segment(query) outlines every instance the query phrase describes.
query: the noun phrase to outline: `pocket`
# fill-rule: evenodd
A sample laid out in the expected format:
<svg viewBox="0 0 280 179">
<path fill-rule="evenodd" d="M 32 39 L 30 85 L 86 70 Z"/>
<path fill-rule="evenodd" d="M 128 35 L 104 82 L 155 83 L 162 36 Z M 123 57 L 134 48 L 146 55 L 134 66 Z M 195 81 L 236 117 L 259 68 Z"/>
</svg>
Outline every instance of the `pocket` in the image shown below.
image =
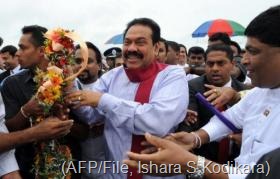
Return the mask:
<svg viewBox="0 0 280 179">
<path fill-rule="evenodd" d="M 275 146 L 268 144 L 262 142 L 257 140 L 255 140 L 252 142 L 251 151 L 252 161 L 257 162 L 261 156 L 262 157 L 265 154 L 277 148 L 276 144 Z"/>
<path fill-rule="evenodd" d="M 249 139 L 257 134 L 259 129 L 258 129 L 257 125 L 258 121 L 258 119 L 262 116 L 258 114 L 258 115 L 249 116 L 245 116 L 244 119 L 245 119 L 244 122 L 243 129 L 242 140 L 247 139 Z"/>
</svg>

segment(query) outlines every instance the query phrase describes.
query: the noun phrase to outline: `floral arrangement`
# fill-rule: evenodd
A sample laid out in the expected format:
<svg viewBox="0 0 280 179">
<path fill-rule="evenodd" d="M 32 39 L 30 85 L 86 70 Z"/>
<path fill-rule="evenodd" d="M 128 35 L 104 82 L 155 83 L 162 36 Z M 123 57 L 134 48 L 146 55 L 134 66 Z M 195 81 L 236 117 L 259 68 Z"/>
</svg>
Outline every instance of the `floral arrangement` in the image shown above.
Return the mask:
<svg viewBox="0 0 280 179">
<path fill-rule="evenodd" d="M 36 73 L 34 80 L 37 84 L 38 91 L 35 96 L 39 103 L 44 108 L 44 115 L 38 117 L 32 122 L 35 124 L 40 122 L 50 116 L 56 115 L 57 111 L 56 104 L 63 104 L 63 93 L 64 89 L 67 85 L 67 82 L 72 81 L 86 66 L 88 57 L 86 45 L 74 32 L 59 28 L 46 32 L 45 36 L 46 38 L 44 45 L 45 45 L 45 54 L 49 60 L 49 63 L 46 71 L 36 69 Z M 69 173 L 64 177 L 62 170 L 62 165 L 64 162 L 69 163 L 72 159 L 71 151 L 67 145 L 63 145 L 63 139 L 55 139 L 53 140 L 41 142 L 36 144 L 36 155 L 34 161 L 34 165 L 33 169 L 37 178 L 44 179 L 52 179 L 71 178 L 71 174 Z M 84 60 L 81 68 L 75 75 L 72 70 L 72 65 L 74 65 L 74 41 L 78 41 L 81 47 L 82 53 Z"/>
</svg>

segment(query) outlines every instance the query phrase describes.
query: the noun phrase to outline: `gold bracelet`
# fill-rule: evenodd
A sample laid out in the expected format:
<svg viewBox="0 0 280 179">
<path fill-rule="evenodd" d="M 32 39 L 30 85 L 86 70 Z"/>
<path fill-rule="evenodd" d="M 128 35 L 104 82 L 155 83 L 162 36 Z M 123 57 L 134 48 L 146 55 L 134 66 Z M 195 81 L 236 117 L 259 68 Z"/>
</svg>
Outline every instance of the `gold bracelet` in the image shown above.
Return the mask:
<svg viewBox="0 0 280 179">
<path fill-rule="evenodd" d="M 29 116 L 24 112 L 23 107 L 23 105 L 20 109 L 20 111 L 23 117 L 25 118 L 29 118 Z"/>
</svg>

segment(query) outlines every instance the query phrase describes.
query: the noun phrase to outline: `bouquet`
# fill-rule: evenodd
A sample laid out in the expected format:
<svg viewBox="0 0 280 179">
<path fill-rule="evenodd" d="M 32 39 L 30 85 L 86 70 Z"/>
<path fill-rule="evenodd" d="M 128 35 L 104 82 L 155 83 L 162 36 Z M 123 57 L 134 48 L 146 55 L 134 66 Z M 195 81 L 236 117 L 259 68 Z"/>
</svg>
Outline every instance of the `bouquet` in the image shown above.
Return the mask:
<svg viewBox="0 0 280 179">
<path fill-rule="evenodd" d="M 39 103 L 44 108 L 44 113 L 42 116 L 38 116 L 32 123 L 36 124 L 48 117 L 56 115 L 57 109 L 55 104 L 63 104 L 64 102 L 63 96 L 64 96 L 63 92 L 69 82 L 73 81 L 86 66 L 87 65 L 88 53 L 86 45 L 78 36 L 77 34 L 71 31 L 59 28 L 46 32 L 45 36 L 46 38 L 44 43 L 45 49 L 45 55 L 50 60 L 46 71 L 36 69 L 36 73 L 34 80 L 37 84 L 37 92 L 35 96 Z M 69 172 L 65 177 L 62 171 L 62 164 L 66 162 L 65 168 L 72 159 L 71 151 L 67 145 L 63 145 L 61 138 L 48 141 L 40 142 L 36 144 L 36 156 L 35 156 L 33 169 L 37 178 L 47 179 L 52 178 L 52 179 L 71 178 L 71 174 Z M 74 52 L 74 42 L 78 42 L 81 47 L 82 53 L 84 60 L 78 72 L 74 74 L 72 68 L 75 63 Z"/>
</svg>

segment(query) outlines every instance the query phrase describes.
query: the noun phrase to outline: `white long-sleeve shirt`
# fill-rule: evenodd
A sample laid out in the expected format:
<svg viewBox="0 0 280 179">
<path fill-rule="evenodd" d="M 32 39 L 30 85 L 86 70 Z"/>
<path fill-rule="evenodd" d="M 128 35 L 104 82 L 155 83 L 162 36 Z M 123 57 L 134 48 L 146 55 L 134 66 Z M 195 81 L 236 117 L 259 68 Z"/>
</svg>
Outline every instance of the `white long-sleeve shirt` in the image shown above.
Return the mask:
<svg viewBox="0 0 280 179">
<path fill-rule="evenodd" d="M 183 69 L 175 66 L 170 65 L 160 72 L 158 74 L 153 84 L 150 95 L 149 103 L 142 104 L 134 101 L 135 96 L 139 83 L 130 82 L 122 66 L 112 70 L 103 75 L 95 84 L 93 89 L 103 93 L 97 108 L 97 110 L 90 107 L 81 108 L 78 112 L 80 117 L 90 124 L 101 118 L 101 116 L 105 116 L 105 125 L 104 132 L 106 139 L 109 153 L 106 155 L 106 160 L 113 161 L 121 161 L 127 158 L 126 152 L 131 150 L 132 134 L 142 135 L 146 132 L 159 136 L 164 136 L 171 132 L 173 132 L 175 128 L 185 117 L 188 104 L 188 86 L 186 76 Z M 126 175 L 122 173 L 118 174 L 113 174 L 111 170 L 109 172 L 108 178 L 126 178 Z M 144 176 L 144 178 L 153 178 L 149 176 Z M 177 178 L 184 178 L 184 176 L 177 176 Z"/>
<path fill-rule="evenodd" d="M 224 114 L 234 125 L 240 129 L 243 129 L 242 138 L 242 143 L 240 155 L 236 158 L 236 162 L 241 165 L 248 165 L 253 166 L 260 158 L 260 157 L 276 148 L 280 147 L 280 140 L 279 136 L 280 124 L 280 88 L 274 89 L 268 89 L 254 88 L 238 103 L 226 111 L 225 110 Z M 231 133 L 231 130 L 224 125 L 215 115 L 203 128 L 208 134 L 210 138 L 210 141 L 214 141 Z M 230 174 L 229 177 L 232 178 L 243 178 L 247 175 Z"/>
<path fill-rule="evenodd" d="M 0 154 L 0 177 L 4 175 L 14 171 L 19 170 L 19 168 L 16 160 L 15 157 L 14 152 L 15 154 L 15 150 L 10 150 Z M 8 131 L 4 123 L 4 119 L 0 119 L 0 132 L 3 133 L 8 133 Z"/>
<path fill-rule="evenodd" d="M 19 168 L 14 154 L 15 152 L 15 150 L 11 150 L 0 154 L 0 177 L 4 175 L 13 171 L 19 170 Z M 4 121 L 5 111 L 4 105 L 3 103 L 2 96 L 0 93 L 0 132 L 3 133 L 8 133 L 8 129 L 7 129 Z M 11 70 L 13 74 L 20 72 L 20 66 L 17 66 L 15 69 Z"/>
</svg>

